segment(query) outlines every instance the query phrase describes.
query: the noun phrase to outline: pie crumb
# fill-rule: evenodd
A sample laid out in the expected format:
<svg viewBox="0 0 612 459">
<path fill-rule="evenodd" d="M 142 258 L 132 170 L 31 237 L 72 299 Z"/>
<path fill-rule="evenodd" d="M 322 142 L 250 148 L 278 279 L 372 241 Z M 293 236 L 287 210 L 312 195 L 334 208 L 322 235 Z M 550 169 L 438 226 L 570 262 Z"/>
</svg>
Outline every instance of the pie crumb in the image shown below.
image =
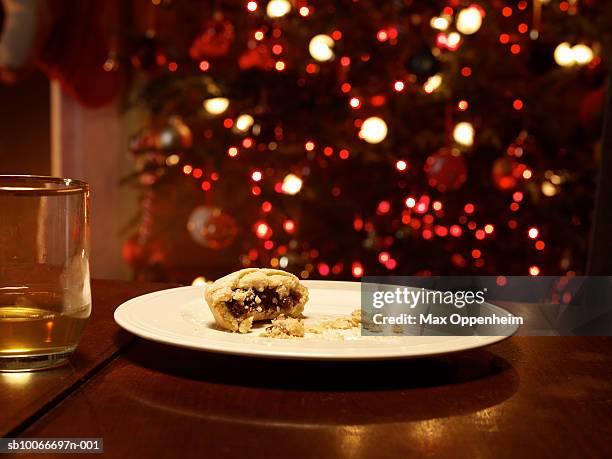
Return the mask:
<svg viewBox="0 0 612 459">
<path fill-rule="evenodd" d="M 352 312 L 350 316 L 343 316 L 335 318 L 331 320 L 326 320 L 317 325 L 308 327 L 306 331 L 310 333 L 314 333 L 318 334 L 322 333 L 326 330 L 346 330 L 361 326 L 361 309 L 357 309 Z"/>
<path fill-rule="evenodd" d="M 351 312 L 351 320 L 356 327 L 360 325 L 361 323 L 361 309 L 357 309 Z"/>
<path fill-rule="evenodd" d="M 240 322 L 238 328 L 239 333 L 243 334 L 247 333 L 251 330 L 253 322 L 253 317 L 251 316 L 252 317 L 248 317 Z"/>
<path fill-rule="evenodd" d="M 286 339 L 304 337 L 305 329 L 302 319 L 288 318 L 283 315 L 279 315 L 276 319 L 273 319 L 271 325 L 265 328 L 265 331 L 260 336 L 264 337 Z"/>
<path fill-rule="evenodd" d="M 303 338 L 306 333 L 313 334 L 329 334 L 325 332 L 336 330 L 347 330 L 361 327 L 361 309 L 356 309 L 349 315 L 341 316 L 328 320 L 324 320 L 319 323 L 312 325 L 304 325 L 303 318 L 288 318 L 281 314 L 277 319 L 272 320 L 270 326 L 266 327 L 265 331 L 260 335 L 261 337 L 283 339 Z M 340 333 L 336 333 L 334 338 L 344 340 L 344 336 Z"/>
</svg>

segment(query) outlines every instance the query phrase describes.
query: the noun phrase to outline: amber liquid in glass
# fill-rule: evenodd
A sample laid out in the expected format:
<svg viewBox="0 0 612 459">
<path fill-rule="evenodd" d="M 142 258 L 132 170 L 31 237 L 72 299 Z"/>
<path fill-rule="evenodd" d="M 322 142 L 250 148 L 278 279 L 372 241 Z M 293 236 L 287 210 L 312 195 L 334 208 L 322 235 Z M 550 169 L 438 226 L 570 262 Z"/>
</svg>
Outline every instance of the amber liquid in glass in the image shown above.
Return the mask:
<svg viewBox="0 0 612 459">
<path fill-rule="evenodd" d="M 39 308 L 19 306 L 0 306 L 0 358 L 18 356 L 22 357 L 56 353 L 72 350 L 78 342 L 87 322 L 89 307 L 69 314 Z"/>
</svg>

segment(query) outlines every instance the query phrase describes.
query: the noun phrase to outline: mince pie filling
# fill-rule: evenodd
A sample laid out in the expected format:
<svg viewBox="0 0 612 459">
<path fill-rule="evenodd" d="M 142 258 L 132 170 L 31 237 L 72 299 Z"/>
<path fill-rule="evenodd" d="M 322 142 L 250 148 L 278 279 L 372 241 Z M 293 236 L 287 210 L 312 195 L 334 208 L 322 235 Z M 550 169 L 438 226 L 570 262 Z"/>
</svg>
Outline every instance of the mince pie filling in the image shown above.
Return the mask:
<svg viewBox="0 0 612 459">
<path fill-rule="evenodd" d="M 266 288 L 262 291 L 255 291 L 251 289 L 247 290 L 243 299 L 237 300 L 233 299 L 225 303 L 227 307 L 234 317 L 241 317 L 247 315 L 255 311 L 260 312 L 272 310 L 280 311 L 284 309 L 291 309 L 298 300 L 292 295 L 281 298 L 275 289 Z"/>
</svg>

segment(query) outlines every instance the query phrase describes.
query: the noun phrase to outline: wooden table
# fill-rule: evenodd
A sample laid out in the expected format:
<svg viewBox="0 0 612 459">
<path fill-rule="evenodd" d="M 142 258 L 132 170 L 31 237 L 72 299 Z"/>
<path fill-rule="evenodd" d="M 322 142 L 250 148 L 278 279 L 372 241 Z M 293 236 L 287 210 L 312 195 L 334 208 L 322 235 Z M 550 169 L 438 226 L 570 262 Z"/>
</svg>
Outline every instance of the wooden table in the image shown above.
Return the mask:
<svg viewBox="0 0 612 459">
<path fill-rule="evenodd" d="M 128 458 L 155 457 L 317 458 L 334 457 L 364 458 L 417 456 L 422 457 L 612 457 L 612 338 L 515 337 L 488 348 L 436 358 L 372 363 L 322 363 L 248 359 L 183 350 L 136 339 L 118 328 L 111 317 L 115 307 L 130 297 L 169 286 L 111 281 L 93 281 L 94 311 L 86 333 L 69 367 L 15 376 L 0 373 L 0 432 L 5 436 L 40 437 L 103 437 L 106 457 Z"/>
</svg>

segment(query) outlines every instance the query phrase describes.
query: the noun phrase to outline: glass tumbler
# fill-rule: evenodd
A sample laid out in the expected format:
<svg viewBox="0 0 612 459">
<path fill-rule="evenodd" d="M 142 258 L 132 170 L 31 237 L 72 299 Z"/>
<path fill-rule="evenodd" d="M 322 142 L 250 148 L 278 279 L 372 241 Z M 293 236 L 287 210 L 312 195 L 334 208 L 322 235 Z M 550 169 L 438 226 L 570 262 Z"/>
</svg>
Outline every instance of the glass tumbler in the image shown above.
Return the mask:
<svg viewBox="0 0 612 459">
<path fill-rule="evenodd" d="M 42 369 L 62 365 L 77 346 L 91 311 L 91 299 L 89 273 L 89 189 L 87 183 L 69 179 L 34 176 L 0 176 L 0 371 L 25 371 Z"/>
</svg>

